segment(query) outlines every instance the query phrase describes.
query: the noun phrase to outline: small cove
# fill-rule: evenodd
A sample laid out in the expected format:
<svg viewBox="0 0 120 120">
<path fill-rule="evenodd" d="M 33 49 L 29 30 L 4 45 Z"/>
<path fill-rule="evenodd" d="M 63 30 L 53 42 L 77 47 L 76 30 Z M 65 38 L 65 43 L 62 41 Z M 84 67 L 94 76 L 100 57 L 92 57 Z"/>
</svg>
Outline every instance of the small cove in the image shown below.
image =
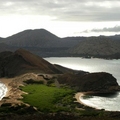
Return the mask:
<svg viewBox="0 0 120 120">
<path fill-rule="evenodd" d="M 118 60 L 115 59 L 111 60 L 102 59 L 94 58 L 89 59 L 77 57 L 51 57 L 49 58 L 45 58 L 45 59 L 53 64 L 57 64 L 70 68 L 77 70 L 82 70 L 90 72 L 106 72 L 110 73 L 116 78 L 119 85 L 120 85 L 120 76 L 119 72 L 120 68 L 120 59 Z M 79 99 L 85 104 L 89 106 L 94 107 L 98 109 L 104 109 L 110 111 L 120 111 L 120 103 L 119 105 L 120 97 L 120 93 L 116 93 L 118 94 L 108 95 L 90 95 L 86 97 L 80 97 Z"/>
</svg>

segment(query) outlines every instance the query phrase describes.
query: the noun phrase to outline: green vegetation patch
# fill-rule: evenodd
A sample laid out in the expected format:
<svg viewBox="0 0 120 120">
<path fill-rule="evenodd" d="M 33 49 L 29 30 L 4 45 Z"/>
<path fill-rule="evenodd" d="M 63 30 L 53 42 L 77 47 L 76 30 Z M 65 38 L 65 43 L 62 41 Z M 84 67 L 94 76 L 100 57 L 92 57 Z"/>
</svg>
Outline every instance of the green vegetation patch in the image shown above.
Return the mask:
<svg viewBox="0 0 120 120">
<path fill-rule="evenodd" d="M 22 90 L 28 93 L 27 95 L 23 95 L 24 98 L 23 99 L 24 102 L 30 104 L 32 106 L 34 106 L 38 108 L 38 110 L 45 112 L 49 112 L 64 111 L 69 111 L 71 106 L 72 107 L 73 107 L 74 101 L 74 99 L 73 99 L 75 91 L 72 90 L 67 88 L 63 88 L 51 87 L 44 85 L 33 84 L 29 84 L 29 85 L 22 87 Z"/>
</svg>

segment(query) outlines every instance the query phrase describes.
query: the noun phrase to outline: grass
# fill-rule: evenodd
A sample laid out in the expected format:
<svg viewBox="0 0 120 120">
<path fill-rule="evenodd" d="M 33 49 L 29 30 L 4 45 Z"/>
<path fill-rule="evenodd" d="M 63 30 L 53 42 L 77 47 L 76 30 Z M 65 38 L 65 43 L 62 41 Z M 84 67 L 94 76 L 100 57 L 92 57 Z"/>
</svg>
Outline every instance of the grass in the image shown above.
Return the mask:
<svg viewBox="0 0 120 120">
<path fill-rule="evenodd" d="M 49 112 L 64 111 L 69 111 L 70 109 L 70 105 L 74 105 L 71 103 L 74 103 L 74 99 L 73 98 L 75 91 L 71 90 L 72 89 L 64 88 L 51 87 L 44 85 L 34 84 L 30 84 L 28 85 L 27 85 L 23 87 L 22 86 L 22 90 L 28 93 L 27 95 L 23 95 L 23 101 L 26 103 L 31 104 L 29 105 L 34 106 L 38 108 L 38 110 L 45 112 Z"/>
</svg>

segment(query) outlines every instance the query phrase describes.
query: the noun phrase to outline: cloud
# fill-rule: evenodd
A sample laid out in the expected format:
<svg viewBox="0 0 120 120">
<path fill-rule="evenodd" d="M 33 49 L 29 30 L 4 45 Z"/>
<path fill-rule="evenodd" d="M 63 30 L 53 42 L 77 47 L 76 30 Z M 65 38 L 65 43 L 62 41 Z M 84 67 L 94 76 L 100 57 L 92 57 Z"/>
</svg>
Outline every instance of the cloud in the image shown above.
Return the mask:
<svg viewBox="0 0 120 120">
<path fill-rule="evenodd" d="M 120 10 L 120 1 L 118 0 L 113 0 L 115 1 L 109 0 L 90 0 L 92 1 L 86 0 L 4 0 L 6 1 L 0 0 L 0 15 L 30 15 L 45 16 L 49 16 L 54 19 L 56 20 L 65 21 L 120 21 L 120 14 L 119 16 Z"/>
<path fill-rule="evenodd" d="M 84 33 L 95 32 L 120 32 L 120 26 L 116 26 L 114 27 L 108 27 L 110 28 L 105 27 L 102 29 L 98 29 L 86 30 L 80 33 Z"/>
</svg>

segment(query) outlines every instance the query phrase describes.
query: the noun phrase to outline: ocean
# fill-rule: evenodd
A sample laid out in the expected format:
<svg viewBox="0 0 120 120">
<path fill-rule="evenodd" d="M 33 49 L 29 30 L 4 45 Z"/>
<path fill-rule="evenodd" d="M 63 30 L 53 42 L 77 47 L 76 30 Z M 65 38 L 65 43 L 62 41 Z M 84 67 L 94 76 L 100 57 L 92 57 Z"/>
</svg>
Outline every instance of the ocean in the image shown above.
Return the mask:
<svg viewBox="0 0 120 120">
<path fill-rule="evenodd" d="M 77 70 L 82 70 L 87 71 L 92 73 L 93 72 L 106 72 L 110 73 L 116 78 L 119 85 L 120 85 L 120 59 L 117 60 L 117 59 L 110 60 L 94 58 L 86 59 L 88 58 L 72 57 L 51 57 L 47 58 L 43 58 L 53 64 L 57 64 L 70 68 Z M 110 111 L 120 111 L 120 103 L 119 105 L 120 99 L 120 94 L 119 92 L 115 94 L 99 95 L 90 95 L 79 98 L 82 102 L 89 106 L 99 109 L 104 109 Z"/>
<path fill-rule="evenodd" d="M 71 68 L 75 70 L 82 70 L 87 71 L 92 73 L 93 72 L 106 72 L 110 73 L 116 78 L 119 85 L 120 85 L 120 59 L 116 60 L 117 59 L 110 60 L 94 58 L 89 59 L 85 58 L 75 57 L 51 57 L 47 58 L 43 58 L 53 64 L 58 64 L 66 67 Z M 120 103 L 119 105 L 120 99 L 120 94 L 119 92 L 115 94 L 103 95 L 97 95 L 99 96 L 92 95 L 84 96 L 79 98 L 82 102 L 89 106 L 99 109 L 104 109 L 110 111 L 120 111 Z M 7 87 L 2 83 L 0 83 L 0 100 L 4 97 L 7 91 Z"/>
</svg>

